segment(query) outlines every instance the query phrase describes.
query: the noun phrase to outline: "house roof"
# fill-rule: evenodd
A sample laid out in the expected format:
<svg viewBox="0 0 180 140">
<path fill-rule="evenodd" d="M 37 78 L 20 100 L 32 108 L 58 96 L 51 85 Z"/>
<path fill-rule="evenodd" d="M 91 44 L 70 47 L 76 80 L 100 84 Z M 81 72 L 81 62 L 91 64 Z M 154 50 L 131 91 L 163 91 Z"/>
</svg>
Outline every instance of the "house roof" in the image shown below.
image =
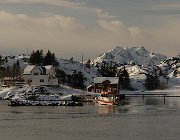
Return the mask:
<svg viewBox="0 0 180 140">
<path fill-rule="evenodd" d="M 34 68 L 38 68 L 42 73 L 43 74 L 48 74 L 48 72 L 53 66 L 52 65 L 42 66 L 29 65 L 24 69 L 24 73 L 22 74 L 26 75 L 31 74 L 31 72 Z"/>
<path fill-rule="evenodd" d="M 111 84 L 118 84 L 119 80 L 119 78 L 117 77 L 95 77 L 94 79 L 94 83 L 101 83 L 107 80 L 109 80 Z"/>
<path fill-rule="evenodd" d="M 47 66 L 42 66 L 46 68 L 46 70 L 50 70 L 53 66 L 54 65 L 45 65 Z"/>
<path fill-rule="evenodd" d="M 53 65 L 45 65 L 47 66 L 43 66 L 46 70 L 46 74 L 50 73 L 49 72 L 53 67 Z"/>
<path fill-rule="evenodd" d="M 22 74 L 30 74 L 30 72 L 37 66 L 33 65 L 29 65 L 24 69 L 24 73 Z"/>
</svg>

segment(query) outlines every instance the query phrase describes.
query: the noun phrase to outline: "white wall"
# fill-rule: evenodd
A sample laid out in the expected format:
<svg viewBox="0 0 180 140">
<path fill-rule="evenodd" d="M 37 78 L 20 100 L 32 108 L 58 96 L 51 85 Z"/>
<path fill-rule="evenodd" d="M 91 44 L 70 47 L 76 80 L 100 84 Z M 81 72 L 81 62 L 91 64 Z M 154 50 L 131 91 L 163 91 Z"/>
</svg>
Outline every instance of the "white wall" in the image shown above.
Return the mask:
<svg viewBox="0 0 180 140">
<path fill-rule="evenodd" d="M 49 85 L 58 85 L 58 78 L 52 78 L 54 79 L 49 79 Z"/>
<path fill-rule="evenodd" d="M 48 78 L 49 80 L 49 75 L 24 75 L 25 82 L 26 84 L 35 85 L 49 85 Z M 32 80 L 32 82 L 30 83 L 28 83 L 28 80 Z M 44 79 L 44 82 L 40 82 L 41 79 Z"/>
<path fill-rule="evenodd" d="M 49 70 L 48 71 L 48 75 L 41 75 L 41 70 L 39 70 L 36 66 L 31 72 L 31 74 L 29 75 L 24 75 L 25 82 L 26 84 L 35 85 L 58 85 L 58 78 L 50 78 L 50 75 L 54 77 L 55 77 L 55 72 L 53 68 Z M 32 80 L 32 82 L 30 83 L 27 81 Z M 40 80 L 44 80 L 44 82 L 40 82 Z M 36 73 L 39 75 L 34 75 L 34 73 Z"/>
</svg>

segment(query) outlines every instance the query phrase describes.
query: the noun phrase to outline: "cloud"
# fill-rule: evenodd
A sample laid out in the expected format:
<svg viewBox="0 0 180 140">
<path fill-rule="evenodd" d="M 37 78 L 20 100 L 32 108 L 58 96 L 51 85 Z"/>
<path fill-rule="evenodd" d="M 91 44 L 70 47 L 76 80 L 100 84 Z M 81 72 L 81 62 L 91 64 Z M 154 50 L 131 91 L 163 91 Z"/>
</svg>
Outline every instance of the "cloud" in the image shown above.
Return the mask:
<svg viewBox="0 0 180 140">
<path fill-rule="evenodd" d="M 80 32 L 84 28 L 75 17 L 68 17 L 60 15 L 53 15 L 45 17 L 30 17 L 24 14 L 17 14 L 9 13 L 4 11 L 0 11 L 0 31 L 1 29 L 0 36 L 0 46 L 3 48 L 12 49 L 12 47 L 19 48 L 19 49 L 26 48 L 39 48 L 44 49 L 53 48 L 58 51 L 58 47 L 62 46 L 62 49 L 71 46 L 70 40 L 74 41 L 74 36 Z"/>
<path fill-rule="evenodd" d="M 104 18 L 108 19 L 111 18 L 115 18 L 115 16 L 108 14 L 110 13 L 102 9 L 95 9 L 95 11 L 97 15 L 98 18 Z"/>
<path fill-rule="evenodd" d="M 117 32 L 121 30 L 125 29 L 125 27 L 122 22 L 121 22 L 117 20 L 110 21 L 104 20 L 99 20 L 98 22 L 101 28 L 103 28 L 105 30 L 113 32 Z"/>
<path fill-rule="evenodd" d="M 135 36 L 137 31 L 131 30 L 121 22 L 117 20 L 99 20 L 98 22 L 99 28 L 97 29 L 92 26 L 86 25 L 74 17 L 62 16 L 64 15 L 48 14 L 42 16 L 34 17 L 28 16 L 24 14 L 17 14 L 11 13 L 4 11 L 0 11 L 0 44 L 1 48 L 5 48 L 10 50 L 14 50 L 13 47 L 17 50 L 21 50 L 27 48 L 30 50 L 35 49 L 51 49 L 60 57 L 68 57 L 64 54 L 69 54 L 78 56 L 79 53 L 86 52 L 89 58 L 96 56 L 103 50 L 107 50 L 111 49 L 113 45 L 123 44 L 121 42 L 126 42 L 131 43 L 132 35 Z"/>
<path fill-rule="evenodd" d="M 143 34 L 140 28 L 139 27 L 131 26 L 130 27 L 126 25 L 121 21 L 115 18 L 117 18 L 117 17 L 113 15 L 109 14 L 110 13 L 102 9 L 97 9 L 95 10 L 97 15 L 98 20 L 97 22 L 99 26 L 102 31 L 100 32 L 105 32 L 103 33 L 108 35 L 103 35 L 109 37 L 111 41 L 113 40 L 115 42 L 119 42 L 123 44 L 129 45 L 130 44 L 136 44 L 142 42 L 140 41 L 144 39 Z M 108 37 L 107 40 L 109 40 Z"/>
<path fill-rule="evenodd" d="M 170 4 L 165 4 L 155 5 L 152 7 L 151 8 L 155 10 L 156 8 L 156 10 L 159 9 L 167 9 L 165 10 L 170 9 L 179 9 L 180 8 L 180 4 L 178 3 L 168 3 Z"/>
<path fill-rule="evenodd" d="M 159 25 L 153 26 L 147 27 L 149 26 L 141 27 L 133 26 L 129 26 L 122 21 L 117 19 L 113 16 L 113 18 L 108 18 L 108 16 L 94 17 L 92 18 L 97 21 L 92 25 L 83 21 L 83 20 L 71 16 L 67 16 L 50 13 L 38 14 L 35 16 L 29 16 L 25 14 L 17 14 L 4 11 L 0 11 L 0 43 L 1 51 L 6 48 L 8 50 L 17 51 L 25 50 L 25 48 L 29 48 L 29 51 L 33 50 L 42 49 L 46 50 L 49 49 L 55 52 L 56 56 L 61 57 L 69 58 L 73 56 L 77 57 L 81 57 L 81 53 L 84 53 L 84 56 L 88 59 L 96 56 L 100 53 L 112 49 L 112 47 L 116 45 L 125 46 L 143 46 L 147 47 L 150 51 L 154 51 L 172 54 L 180 51 L 179 48 L 180 41 L 179 38 L 180 34 L 178 31 L 180 30 L 179 23 L 180 25 L 180 20 L 175 18 L 169 17 L 159 18 Z M 169 47 L 171 47 L 171 51 L 169 51 Z"/>
<path fill-rule="evenodd" d="M 64 16 L 60 15 L 52 15 L 40 17 L 31 17 L 24 14 L 14 14 L 3 11 L 0 11 L 0 22 L 5 23 L 7 23 L 2 25 L 7 26 L 14 28 L 14 26 L 21 30 L 26 30 L 25 26 L 29 26 L 28 27 L 33 29 L 37 27 L 40 28 L 45 28 L 43 29 L 49 28 L 53 30 L 54 29 L 58 31 L 64 31 L 75 30 L 81 26 L 78 22 L 78 20 L 73 17 Z"/>
<path fill-rule="evenodd" d="M 122 40 L 128 44 L 129 42 L 129 44 L 133 42 L 139 42 L 142 38 L 143 40 L 143 35 L 141 30 L 139 29 L 141 28 L 135 27 L 129 27 L 127 26 L 122 22 L 118 20 L 99 20 L 98 22 L 99 26 L 103 29 L 102 30 L 108 34 L 111 34 L 113 38 L 118 38 L 116 39 Z"/>
<path fill-rule="evenodd" d="M 180 15 L 180 9 L 179 11 L 180 7 L 180 4 L 178 3 L 173 2 L 171 3 L 163 3 L 155 5 L 152 5 L 146 8 L 144 8 L 144 12 L 141 12 L 145 14 L 145 13 L 149 15 L 156 16 L 169 16 L 176 15 L 174 16 Z"/>
<path fill-rule="evenodd" d="M 0 0 L 0 3 L 15 4 L 45 4 L 57 6 L 61 6 L 71 8 L 79 8 L 83 6 L 84 5 L 86 4 L 83 2 L 76 3 L 68 1 L 69 0 Z"/>
</svg>

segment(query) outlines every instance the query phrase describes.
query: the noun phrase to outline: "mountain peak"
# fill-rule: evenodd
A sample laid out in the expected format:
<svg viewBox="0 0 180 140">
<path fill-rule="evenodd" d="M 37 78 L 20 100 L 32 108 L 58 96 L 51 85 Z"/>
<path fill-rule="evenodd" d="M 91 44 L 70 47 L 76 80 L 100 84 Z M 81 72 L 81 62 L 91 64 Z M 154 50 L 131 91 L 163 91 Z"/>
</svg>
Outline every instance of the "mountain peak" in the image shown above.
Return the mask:
<svg viewBox="0 0 180 140">
<path fill-rule="evenodd" d="M 94 60 L 95 63 L 100 63 L 105 61 L 110 62 L 108 61 L 113 61 L 115 63 L 122 64 L 132 62 L 132 61 L 139 65 L 147 65 L 152 64 L 154 65 L 159 63 L 165 59 L 168 58 L 164 55 L 158 54 L 149 52 L 146 48 L 142 46 L 140 47 L 132 47 L 132 48 L 116 46 L 115 48 L 110 50 L 111 51 L 106 52 L 101 56 Z"/>
</svg>

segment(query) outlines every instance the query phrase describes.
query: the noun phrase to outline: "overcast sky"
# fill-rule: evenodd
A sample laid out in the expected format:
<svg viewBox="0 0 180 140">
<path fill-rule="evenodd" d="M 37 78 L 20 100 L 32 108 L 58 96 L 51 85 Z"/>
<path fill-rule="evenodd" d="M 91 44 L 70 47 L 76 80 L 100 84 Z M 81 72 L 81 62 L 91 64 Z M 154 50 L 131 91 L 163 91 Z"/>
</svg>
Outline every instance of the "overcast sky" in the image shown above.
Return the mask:
<svg viewBox="0 0 180 140">
<path fill-rule="evenodd" d="M 86 59 L 95 57 L 102 53 L 115 47 L 116 46 L 126 47 L 143 46 L 152 52 L 156 52 L 164 54 L 168 56 L 175 56 L 180 53 L 180 0 L 0 0 L 0 53 L 23 53 L 32 52 L 32 50 L 43 49 L 46 53 L 48 49 L 55 53 L 56 57 L 71 58 L 72 56 L 77 60 L 81 60 L 81 54 L 83 53 Z"/>
</svg>

